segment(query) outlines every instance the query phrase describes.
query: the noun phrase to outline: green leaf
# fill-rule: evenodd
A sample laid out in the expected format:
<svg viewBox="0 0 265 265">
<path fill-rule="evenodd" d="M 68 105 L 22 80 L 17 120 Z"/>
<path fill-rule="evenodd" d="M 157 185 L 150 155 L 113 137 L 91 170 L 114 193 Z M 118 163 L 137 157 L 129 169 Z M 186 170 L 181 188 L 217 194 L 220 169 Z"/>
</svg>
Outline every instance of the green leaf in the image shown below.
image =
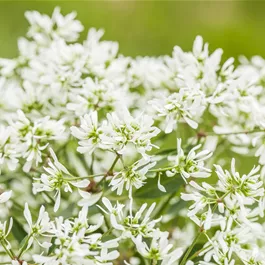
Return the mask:
<svg viewBox="0 0 265 265">
<path fill-rule="evenodd" d="M 177 215 L 181 210 L 182 209 L 186 207 L 187 209 L 187 202 L 180 199 L 180 200 L 172 205 L 171 204 L 167 211 L 167 214 L 170 215 Z"/>
<path fill-rule="evenodd" d="M 161 184 L 165 187 L 166 191 L 167 192 L 163 192 L 158 189 L 157 185 L 158 179 L 157 177 L 148 179 L 146 184 L 134 193 L 134 197 L 137 198 L 147 198 L 145 199 L 152 198 L 157 198 L 161 197 L 177 192 L 184 183 L 182 177 L 178 174 L 174 176 L 169 178 L 164 174 L 161 178 Z"/>
<path fill-rule="evenodd" d="M 16 239 L 20 244 L 27 235 L 27 233 L 24 229 L 20 222 L 18 222 L 16 218 L 12 217 L 13 219 L 13 225 L 11 231 L 15 239 Z"/>
<path fill-rule="evenodd" d="M 156 156 L 160 156 L 167 155 L 168 157 L 168 155 L 173 153 L 177 153 L 177 151 L 176 147 L 174 148 L 165 149 L 158 151 L 160 152 L 155 153 Z"/>
<path fill-rule="evenodd" d="M 48 255 L 51 255 L 49 254 L 53 253 L 53 251 L 54 251 L 56 247 L 55 243 L 56 237 L 52 237 L 51 244 L 52 244 L 48 251 Z"/>
</svg>

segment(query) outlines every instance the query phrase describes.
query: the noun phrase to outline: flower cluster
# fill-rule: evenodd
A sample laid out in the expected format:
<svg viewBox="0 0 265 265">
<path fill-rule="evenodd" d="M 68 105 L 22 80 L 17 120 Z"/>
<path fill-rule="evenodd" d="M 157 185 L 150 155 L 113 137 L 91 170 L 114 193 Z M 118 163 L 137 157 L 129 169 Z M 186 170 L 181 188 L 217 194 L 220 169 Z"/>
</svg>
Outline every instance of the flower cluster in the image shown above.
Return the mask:
<svg viewBox="0 0 265 265">
<path fill-rule="evenodd" d="M 18 40 L 19 55 L 12 59 L 0 58 L 0 264 L 25 265 L 198 265 L 265 265 L 265 178 L 265 60 L 257 56 L 250 59 L 241 56 L 237 64 L 233 58 L 223 61 L 221 48 L 210 53 L 208 46 L 200 36 L 196 36 L 191 52 L 186 52 L 176 45 L 172 54 L 158 57 L 130 57 L 120 54 L 118 43 L 101 39 L 105 31 L 91 28 L 83 42 L 77 41 L 84 28 L 74 12 L 64 16 L 57 7 L 51 17 L 36 11 L 28 11 L 25 15 L 30 25 L 26 35 Z"/>
</svg>

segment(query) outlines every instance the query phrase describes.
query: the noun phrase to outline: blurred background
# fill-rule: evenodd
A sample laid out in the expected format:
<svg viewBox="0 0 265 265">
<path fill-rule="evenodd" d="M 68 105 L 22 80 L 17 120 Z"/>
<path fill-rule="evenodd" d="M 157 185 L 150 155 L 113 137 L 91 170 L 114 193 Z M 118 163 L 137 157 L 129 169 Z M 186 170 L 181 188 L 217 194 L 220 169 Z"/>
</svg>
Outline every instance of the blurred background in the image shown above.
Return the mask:
<svg viewBox="0 0 265 265">
<path fill-rule="evenodd" d="M 232 56 L 236 57 L 241 54 L 248 56 L 259 54 L 265 57 L 265 2 L 261 1 L 159 1 L 0 1 L 0 57 L 14 57 L 17 52 L 16 43 L 17 37 L 24 36 L 28 25 L 24 17 L 25 10 L 37 10 L 41 12 L 51 14 L 55 6 L 61 6 L 63 14 L 75 10 L 78 14 L 77 18 L 83 23 L 86 29 L 90 27 L 104 28 L 106 33 L 104 38 L 120 42 L 120 53 L 133 56 L 140 55 L 153 55 L 170 54 L 174 45 L 179 45 L 185 50 L 190 50 L 195 36 L 199 34 L 209 43 L 211 50 L 220 47 L 224 49 L 225 58 Z M 86 32 L 83 32 L 82 38 L 86 38 Z"/>
</svg>

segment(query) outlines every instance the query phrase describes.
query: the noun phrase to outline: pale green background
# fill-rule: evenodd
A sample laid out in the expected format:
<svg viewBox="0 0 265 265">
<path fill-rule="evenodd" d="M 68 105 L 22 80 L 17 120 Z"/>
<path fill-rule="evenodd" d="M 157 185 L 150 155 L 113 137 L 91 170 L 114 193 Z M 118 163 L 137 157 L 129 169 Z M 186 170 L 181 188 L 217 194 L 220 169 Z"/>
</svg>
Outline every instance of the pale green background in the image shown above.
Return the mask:
<svg viewBox="0 0 265 265">
<path fill-rule="evenodd" d="M 0 1 L 0 57 L 7 57 L 16 55 L 16 38 L 25 34 L 28 25 L 24 17 L 24 11 L 34 9 L 50 14 L 55 6 L 61 6 L 64 14 L 75 9 L 78 13 L 78 18 L 82 21 L 86 28 L 92 27 L 105 28 L 106 32 L 105 38 L 119 41 L 121 52 L 127 55 L 155 55 L 171 53 L 173 46 L 177 44 L 186 49 L 190 49 L 196 35 L 200 34 L 209 42 L 212 49 L 219 47 L 224 49 L 226 57 L 244 54 L 248 56 L 259 54 L 265 56 L 265 2 L 261 1 L 167 1 Z M 86 33 L 82 35 L 83 39 Z"/>
</svg>

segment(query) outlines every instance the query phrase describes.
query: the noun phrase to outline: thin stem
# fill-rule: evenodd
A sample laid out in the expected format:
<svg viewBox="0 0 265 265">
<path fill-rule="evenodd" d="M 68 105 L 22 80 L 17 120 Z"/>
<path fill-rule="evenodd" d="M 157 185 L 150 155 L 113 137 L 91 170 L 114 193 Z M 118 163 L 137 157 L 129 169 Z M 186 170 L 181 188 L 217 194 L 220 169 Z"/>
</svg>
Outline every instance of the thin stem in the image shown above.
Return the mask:
<svg viewBox="0 0 265 265">
<path fill-rule="evenodd" d="M 14 206 L 23 211 L 24 211 L 24 207 L 15 201 L 12 201 L 13 205 Z"/>
<path fill-rule="evenodd" d="M 13 251 L 11 250 L 13 249 L 10 249 L 10 252 L 14 258 L 15 255 Z M 7 240 L 5 238 L 4 240 L 7 246 L 9 244 Z"/>
<path fill-rule="evenodd" d="M 94 153 L 93 152 L 92 156 L 90 168 L 90 173 L 93 174 L 94 174 L 94 169 L 93 169 L 95 157 Z"/>
<path fill-rule="evenodd" d="M 100 173 L 102 174 L 97 174 L 85 176 L 79 177 L 65 178 L 65 180 L 69 181 L 80 180 L 90 178 L 92 178 L 105 175 L 105 173 Z"/>
<path fill-rule="evenodd" d="M 223 201 L 224 198 L 230 194 L 230 191 L 227 192 L 221 196 L 221 197 L 217 199 L 217 202 L 214 206 L 212 210 L 213 214 L 214 213 L 218 206 L 218 203 Z"/>
<path fill-rule="evenodd" d="M 102 236 L 106 236 L 110 234 L 111 234 L 112 230 L 113 232 L 113 228 L 114 227 L 110 228 L 101 236 L 104 237 Z"/>
<path fill-rule="evenodd" d="M 103 217 L 105 217 L 104 221 L 105 219 L 105 224 L 108 230 L 110 230 L 110 225 L 108 221 L 107 220 L 106 216 Z"/>
<path fill-rule="evenodd" d="M 0 242 L 4 249 L 11 259 L 13 259 L 14 258 L 12 254 L 8 248 L 7 247 L 5 243 L 5 241 L 1 240 Z"/>
<path fill-rule="evenodd" d="M 173 166 L 171 167 L 161 168 L 149 170 L 149 172 L 161 172 L 173 169 L 175 167 Z"/>
<path fill-rule="evenodd" d="M 120 158 L 121 157 L 118 153 L 110 168 L 108 171 L 108 172 L 112 172 L 116 164 Z"/>
<path fill-rule="evenodd" d="M 194 239 L 192 243 L 186 252 L 185 255 L 182 260 L 180 264 L 180 265 L 184 265 L 189 256 L 189 255 L 196 243 L 203 231 L 202 228 Z M 194 259 L 196 257 L 203 251 L 208 248 L 202 248 L 202 249 L 193 254 L 189 259 Z M 226 192 L 222 197 L 218 198 L 218 201 L 222 201 L 230 192 Z M 218 203 L 220 202 L 216 202 L 212 209 L 212 213 L 214 213 L 218 206 Z"/>
<path fill-rule="evenodd" d="M 197 242 L 199 238 L 203 231 L 204 230 L 200 230 L 198 234 L 197 234 L 189 248 L 187 250 L 185 254 L 180 263 L 180 265 L 182 265 L 186 264 L 186 262 L 190 254 Z"/>
<path fill-rule="evenodd" d="M 222 133 L 218 134 L 220 133 L 210 132 L 206 132 L 205 131 L 204 136 L 213 135 L 221 135 L 219 136 L 225 135 L 223 136 L 227 135 L 231 135 L 246 134 L 250 134 L 260 132 L 265 132 L 265 130 L 263 129 L 253 129 L 255 130 L 248 131 L 244 131 L 232 132 Z"/>
<path fill-rule="evenodd" d="M 147 259 L 144 259 L 144 261 L 145 265 L 149 265 L 149 263 Z"/>
<path fill-rule="evenodd" d="M 198 257 L 200 253 L 201 253 L 210 247 L 208 246 L 206 247 L 205 247 L 199 250 L 192 255 L 189 259 L 189 260 L 193 260 L 194 258 Z"/>
<path fill-rule="evenodd" d="M 25 250 L 27 247 L 28 243 L 30 239 L 33 235 L 33 233 L 31 233 L 27 238 L 25 242 L 21 248 L 17 257 L 17 259 L 21 259 L 20 258 L 23 254 Z"/>
<path fill-rule="evenodd" d="M 157 265 L 157 261 L 158 260 L 154 259 L 153 258 L 152 265 Z"/>
<path fill-rule="evenodd" d="M 51 197 L 47 191 L 42 192 L 48 197 L 50 201 L 54 204 L 55 202 L 54 198 Z"/>
<path fill-rule="evenodd" d="M 112 164 L 110 168 L 106 173 L 101 175 L 101 176 L 105 176 L 97 183 L 97 186 L 103 182 L 106 178 L 105 177 L 112 174 L 114 172 L 112 172 L 116 164 L 121 157 L 121 155 L 117 154 L 117 155 Z"/>
<path fill-rule="evenodd" d="M 31 172 L 36 172 L 41 174 L 45 173 L 37 168 L 32 167 L 31 170 Z"/>
</svg>

